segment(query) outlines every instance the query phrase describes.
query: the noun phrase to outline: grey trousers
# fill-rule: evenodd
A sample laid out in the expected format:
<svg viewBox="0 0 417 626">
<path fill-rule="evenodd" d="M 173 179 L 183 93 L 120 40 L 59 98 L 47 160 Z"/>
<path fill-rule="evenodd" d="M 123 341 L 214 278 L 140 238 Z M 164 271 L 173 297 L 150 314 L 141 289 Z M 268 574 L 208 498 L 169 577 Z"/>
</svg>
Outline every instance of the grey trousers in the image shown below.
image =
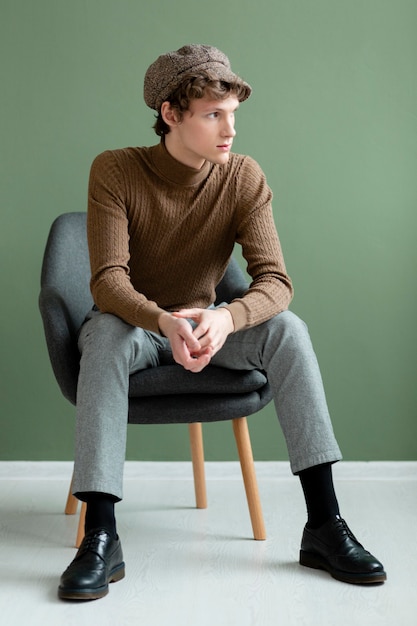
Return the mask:
<svg viewBox="0 0 417 626">
<path fill-rule="evenodd" d="M 81 357 L 77 397 L 76 442 L 73 490 L 75 494 L 88 491 L 107 493 L 120 500 L 123 495 L 123 471 L 126 447 L 129 374 L 142 369 L 173 361 L 169 341 L 158 335 L 127 324 L 115 316 L 92 311 L 80 331 L 79 346 Z M 261 369 L 265 371 L 272 388 L 276 410 L 287 445 L 291 468 L 294 474 L 317 464 L 339 461 L 342 457 L 332 428 L 319 368 L 306 325 L 293 313 L 286 311 L 260 325 L 231 334 L 222 348 L 212 359 L 213 364 L 234 369 Z"/>
</svg>

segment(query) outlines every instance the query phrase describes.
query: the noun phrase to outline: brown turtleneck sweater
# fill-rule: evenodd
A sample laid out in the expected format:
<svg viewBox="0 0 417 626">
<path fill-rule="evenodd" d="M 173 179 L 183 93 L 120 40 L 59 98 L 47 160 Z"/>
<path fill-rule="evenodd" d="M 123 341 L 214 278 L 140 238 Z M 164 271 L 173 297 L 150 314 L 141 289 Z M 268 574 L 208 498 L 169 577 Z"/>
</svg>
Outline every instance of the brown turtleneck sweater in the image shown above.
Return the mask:
<svg viewBox="0 0 417 626">
<path fill-rule="evenodd" d="M 148 148 L 130 148 L 104 152 L 94 160 L 90 174 L 88 208 L 88 240 L 92 275 L 91 286 L 94 301 L 101 311 L 114 314 L 131 324 L 159 333 L 157 318 L 163 310 L 171 311 L 191 307 L 205 308 L 214 302 L 216 286 L 224 274 L 235 243 L 240 243 L 252 282 L 249 289 L 243 297 L 226 305 L 232 315 L 236 331 L 265 321 L 288 307 L 292 297 L 292 285 L 286 271 L 272 213 L 271 202 L 272 194 L 257 163 L 249 157 L 231 154 L 227 165 L 213 165 L 207 161 L 199 171 L 184 165 L 169 156 L 164 143 Z"/>
</svg>

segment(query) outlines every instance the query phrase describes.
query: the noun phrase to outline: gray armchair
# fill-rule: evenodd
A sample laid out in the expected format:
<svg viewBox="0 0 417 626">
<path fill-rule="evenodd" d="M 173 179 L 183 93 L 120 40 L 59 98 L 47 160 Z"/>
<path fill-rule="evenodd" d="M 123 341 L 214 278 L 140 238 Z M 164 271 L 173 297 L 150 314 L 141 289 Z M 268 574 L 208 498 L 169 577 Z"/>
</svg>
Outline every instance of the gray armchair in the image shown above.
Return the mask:
<svg viewBox="0 0 417 626">
<path fill-rule="evenodd" d="M 140 371 L 130 376 L 128 422 L 137 424 L 189 423 L 189 429 L 197 508 L 207 507 L 202 434 L 202 422 L 232 420 L 242 471 L 254 537 L 259 540 L 265 539 L 265 531 L 254 467 L 251 445 L 245 416 L 255 413 L 271 400 L 271 391 L 264 373 L 260 371 L 234 371 L 210 365 L 198 374 L 188 372 L 178 365 L 167 365 Z M 62 214 L 52 223 L 43 259 L 39 303 L 50 360 L 56 379 L 64 397 L 75 406 L 79 363 L 79 355 L 76 338 L 77 332 L 86 314 L 93 304 L 89 287 L 90 271 L 86 233 L 86 214 L 80 212 Z M 216 290 L 217 302 L 229 301 L 247 290 L 247 284 L 237 262 L 232 259 L 224 277 Z M 76 512 L 78 501 L 72 496 L 70 487 L 65 512 L 72 515 Z M 82 541 L 85 510 L 84 504 L 81 513 L 76 545 Z"/>
</svg>

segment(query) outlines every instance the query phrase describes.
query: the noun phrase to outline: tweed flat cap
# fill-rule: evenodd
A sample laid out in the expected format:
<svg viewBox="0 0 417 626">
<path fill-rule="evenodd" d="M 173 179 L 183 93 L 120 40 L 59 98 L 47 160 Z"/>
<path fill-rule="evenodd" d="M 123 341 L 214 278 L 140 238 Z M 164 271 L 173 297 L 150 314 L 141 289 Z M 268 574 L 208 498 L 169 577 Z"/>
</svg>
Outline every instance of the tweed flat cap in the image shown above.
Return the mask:
<svg viewBox="0 0 417 626">
<path fill-rule="evenodd" d="M 230 83 L 239 80 L 248 88 L 242 100 L 246 100 L 251 95 L 251 87 L 232 72 L 230 62 L 227 56 L 215 47 L 205 45 L 191 44 L 182 47 L 178 50 L 161 55 L 147 70 L 144 81 L 144 98 L 146 105 L 158 112 L 162 104 L 181 83 L 184 75 L 202 70 L 213 72 L 218 79 Z"/>
</svg>

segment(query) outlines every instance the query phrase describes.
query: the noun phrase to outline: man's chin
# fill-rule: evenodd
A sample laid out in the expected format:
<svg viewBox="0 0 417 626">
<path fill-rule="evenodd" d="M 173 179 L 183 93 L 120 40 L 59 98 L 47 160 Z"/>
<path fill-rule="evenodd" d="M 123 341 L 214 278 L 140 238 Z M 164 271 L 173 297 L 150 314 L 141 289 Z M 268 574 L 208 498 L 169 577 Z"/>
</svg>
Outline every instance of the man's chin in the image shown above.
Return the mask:
<svg viewBox="0 0 417 626">
<path fill-rule="evenodd" d="M 215 156 L 211 158 L 207 158 L 208 161 L 213 164 L 222 165 L 226 164 L 228 161 L 230 156 L 230 152 L 222 154 Z"/>
</svg>

